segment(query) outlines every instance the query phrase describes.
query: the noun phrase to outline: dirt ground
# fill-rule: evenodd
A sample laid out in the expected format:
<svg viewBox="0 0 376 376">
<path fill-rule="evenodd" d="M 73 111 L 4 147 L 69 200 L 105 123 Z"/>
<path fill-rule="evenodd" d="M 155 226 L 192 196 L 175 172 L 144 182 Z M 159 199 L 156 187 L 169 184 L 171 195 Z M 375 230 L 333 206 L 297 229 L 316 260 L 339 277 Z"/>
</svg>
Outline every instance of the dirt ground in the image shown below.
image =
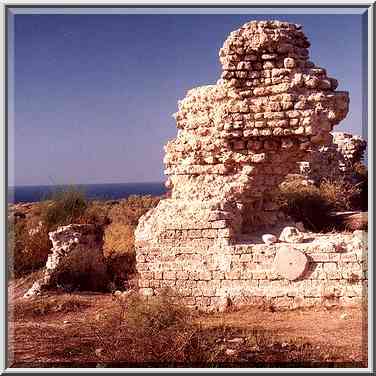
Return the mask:
<svg viewBox="0 0 376 376">
<path fill-rule="evenodd" d="M 204 332 L 210 333 L 211 344 L 208 351 L 216 351 L 221 354 L 222 363 L 229 367 L 367 367 L 367 313 L 365 309 L 357 308 L 323 308 L 275 312 L 249 307 L 230 312 L 211 314 L 198 314 L 195 319 Z M 21 297 L 30 283 L 29 279 L 9 284 L 9 367 L 111 367 L 111 364 L 101 362 L 97 349 L 101 347 L 103 338 L 99 338 L 88 323 L 94 323 L 114 306 L 114 300 L 112 294 L 98 294 L 94 293 L 50 294 L 48 301 L 54 306 L 63 307 L 59 310 L 29 315 L 27 309 L 27 305 Z M 73 297 L 79 306 L 64 309 L 65 302 L 70 302 Z M 307 356 L 318 360 L 306 366 L 303 358 Z M 250 344 L 251 335 L 258 337 L 257 341 Z M 135 367 L 144 367 L 142 363 Z"/>
</svg>

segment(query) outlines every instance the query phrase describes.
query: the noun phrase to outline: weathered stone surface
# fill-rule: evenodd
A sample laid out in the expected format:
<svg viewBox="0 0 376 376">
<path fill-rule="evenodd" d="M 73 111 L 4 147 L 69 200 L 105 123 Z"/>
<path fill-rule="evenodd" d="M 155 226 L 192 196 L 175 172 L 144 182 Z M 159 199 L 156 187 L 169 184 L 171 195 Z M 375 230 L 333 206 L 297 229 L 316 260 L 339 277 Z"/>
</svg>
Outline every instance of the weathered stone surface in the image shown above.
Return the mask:
<svg viewBox="0 0 376 376">
<path fill-rule="evenodd" d="M 272 234 L 264 234 L 263 236 L 262 234 L 262 239 L 265 244 L 270 245 L 277 242 L 278 240 L 276 236 Z"/>
<path fill-rule="evenodd" d="M 25 294 L 25 298 L 40 294 L 44 290 L 54 286 L 60 286 L 72 289 L 83 289 L 93 291 L 104 288 L 107 282 L 107 270 L 103 255 L 103 233 L 101 228 L 95 225 L 87 224 L 71 224 L 71 225 L 59 227 L 56 231 L 48 233 L 53 246 L 47 260 L 44 274 L 41 280 L 35 282 L 31 289 Z"/>
<path fill-rule="evenodd" d="M 291 243 L 297 243 L 301 242 L 304 238 L 304 236 L 296 227 L 288 226 L 282 230 L 282 231 L 279 238 L 280 241 Z"/>
<path fill-rule="evenodd" d="M 292 281 L 302 277 L 307 269 L 308 265 L 308 260 L 305 254 L 300 251 L 295 249 L 291 247 L 286 247 L 279 250 L 276 254 L 274 262 L 274 267 L 280 276 Z"/>
<path fill-rule="evenodd" d="M 317 145 L 330 145 L 332 141 L 331 130 L 347 115 L 349 102 L 348 93 L 336 91 L 337 81 L 327 76 L 326 70 L 309 61 L 308 41 L 299 25 L 276 21 L 251 21 L 230 34 L 219 51 L 223 74 L 216 84 L 194 88 L 179 103 L 176 115 L 177 137 L 166 144 L 164 161 L 167 178 L 166 186 L 171 190 L 171 194 L 140 219 L 135 235 L 135 243 L 140 292 L 146 296 L 157 294 L 165 286 L 171 287 L 185 304 L 205 310 L 222 309 L 229 305 L 272 298 L 275 305 L 296 307 L 318 304 L 322 297 L 322 285 L 327 284 L 338 291 L 340 297 L 357 296 L 358 289 L 346 290 L 348 273 L 357 271 L 361 278 L 365 278 L 366 265 L 360 255 L 362 244 L 355 236 L 347 235 L 339 239 L 334 235 L 314 235 L 315 241 L 303 242 L 305 235 L 299 232 L 289 233 L 286 239 L 300 242 L 293 245 L 291 271 L 286 265 L 280 268 L 289 279 L 281 277 L 274 268 L 276 255 L 285 247 L 286 243 L 259 244 L 262 235 L 288 225 L 273 199 L 273 190 L 292 172 L 298 172 L 298 162 L 303 161 Z M 290 280 L 301 276 L 304 264 L 309 269 L 302 280 Z M 251 234 L 256 241 L 245 240 Z"/>
</svg>

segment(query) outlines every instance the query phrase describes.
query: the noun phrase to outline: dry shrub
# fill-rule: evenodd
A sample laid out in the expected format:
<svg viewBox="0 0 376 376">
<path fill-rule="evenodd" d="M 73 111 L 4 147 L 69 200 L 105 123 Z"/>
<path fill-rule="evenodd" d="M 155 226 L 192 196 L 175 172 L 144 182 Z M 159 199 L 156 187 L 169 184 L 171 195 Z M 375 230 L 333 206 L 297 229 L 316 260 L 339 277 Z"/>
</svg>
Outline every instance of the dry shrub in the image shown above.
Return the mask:
<svg viewBox="0 0 376 376">
<path fill-rule="evenodd" d="M 169 328 L 170 327 L 183 326 L 190 321 L 191 312 L 186 308 L 178 304 L 170 295 L 167 289 L 157 296 L 153 296 L 146 301 L 144 298 L 137 294 L 131 294 L 125 303 L 127 307 L 126 318 L 128 326 L 141 333 L 148 334 Z"/>
<path fill-rule="evenodd" d="M 116 310 L 107 313 L 101 322 L 93 326 L 99 340 L 100 350 L 99 362 L 111 364 L 112 367 L 137 364 L 141 366 L 159 365 L 163 366 L 195 364 L 199 361 L 203 362 L 211 357 L 210 353 L 205 351 L 201 348 L 202 342 L 199 337 L 199 327 L 194 323 L 192 312 L 169 297 L 169 293 L 165 291 L 158 295 L 146 299 L 132 292 L 126 299 L 119 298 Z"/>
<path fill-rule="evenodd" d="M 77 218 L 77 223 L 84 224 L 95 224 L 99 226 L 103 226 L 104 227 L 110 224 L 110 220 L 108 216 L 109 209 L 109 205 L 105 202 L 99 201 L 88 201 L 87 206 L 85 210 L 80 217 Z"/>
<path fill-rule="evenodd" d="M 115 255 L 119 256 L 125 254 L 132 254 L 134 251 L 134 228 L 130 225 L 117 222 L 114 222 L 107 227 L 105 231 L 104 240 L 104 256 L 110 258 Z"/>
<path fill-rule="evenodd" d="M 30 229 L 26 221 L 21 221 L 16 223 L 10 223 L 8 229 L 8 270 L 10 277 L 18 277 L 32 272 L 44 266 L 47 260 L 49 251 L 51 247 L 51 243 L 48 236 L 48 231 L 43 225 L 35 232 L 30 232 L 33 228 Z"/>
<path fill-rule="evenodd" d="M 343 179 L 334 180 L 332 181 L 324 179 L 320 184 L 319 189 L 320 193 L 322 197 L 330 206 L 332 210 L 338 211 L 359 210 L 361 207 L 361 192 L 358 186 L 351 183 Z"/>
<path fill-rule="evenodd" d="M 55 230 L 58 226 L 71 224 L 76 222 L 83 217 L 88 205 L 88 203 L 84 193 L 72 187 L 65 190 L 60 190 L 53 193 L 51 199 L 45 202 L 44 206 L 42 207 L 41 216 L 42 221 L 50 231 Z"/>
<path fill-rule="evenodd" d="M 329 214 L 332 208 L 328 201 L 325 200 L 321 193 L 319 188 L 313 185 L 306 185 L 296 184 L 294 181 L 281 185 L 280 190 L 277 197 L 281 210 L 298 222 L 302 221 L 306 228 L 315 231 L 321 231 L 329 228 L 332 220 Z"/>
<path fill-rule="evenodd" d="M 41 316 L 45 316 L 53 314 L 61 313 L 65 314 L 74 312 L 80 312 L 84 309 L 90 307 L 89 303 L 77 296 L 71 295 L 66 296 L 50 297 L 41 297 L 34 299 L 24 299 L 16 301 L 13 307 L 14 317 L 16 320 L 37 318 Z"/>
<path fill-rule="evenodd" d="M 122 290 L 126 287 L 126 281 L 130 279 L 135 272 L 135 267 L 134 232 L 138 223 L 139 218 L 148 211 L 156 206 L 160 199 L 159 197 L 130 195 L 126 200 L 122 200 L 118 203 L 110 208 L 108 212 L 108 217 L 111 222 L 104 230 L 104 244 L 103 249 L 110 275 L 112 275 L 114 288 Z"/>
<path fill-rule="evenodd" d="M 141 196 L 135 195 L 131 195 L 125 200 L 120 201 L 118 205 L 114 205 L 109 212 L 109 217 L 112 223 L 119 223 L 128 224 L 134 228 L 137 226 L 139 218 L 148 211 L 153 208 L 157 205 L 160 199 L 159 197 L 154 197 L 149 195 Z"/>
<path fill-rule="evenodd" d="M 280 185 L 280 189 L 277 193 L 277 199 L 282 210 L 288 215 L 298 222 L 303 222 L 306 228 L 315 231 L 332 231 L 337 225 L 330 214 L 336 211 L 360 210 L 361 206 L 361 191 L 358 185 L 352 183 L 344 179 L 339 179 L 331 181 L 323 179 L 319 186 L 305 183 L 301 180 L 290 180 Z"/>
</svg>

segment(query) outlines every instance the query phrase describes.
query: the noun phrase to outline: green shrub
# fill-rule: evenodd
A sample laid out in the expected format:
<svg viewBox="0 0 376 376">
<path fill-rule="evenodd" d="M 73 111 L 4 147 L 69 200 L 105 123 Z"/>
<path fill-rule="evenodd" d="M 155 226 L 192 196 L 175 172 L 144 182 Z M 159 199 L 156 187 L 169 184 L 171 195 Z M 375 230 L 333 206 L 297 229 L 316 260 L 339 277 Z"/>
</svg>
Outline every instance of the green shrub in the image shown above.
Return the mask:
<svg viewBox="0 0 376 376">
<path fill-rule="evenodd" d="M 88 202 L 84 193 L 72 187 L 65 190 L 60 190 L 54 193 L 49 201 L 46 201 L 41 213 L 41 218 L 46 227 L 51 231 L 57 228 L 57 226 L 64 225 L 81 221 L 88 206 Z"/>
</svg>

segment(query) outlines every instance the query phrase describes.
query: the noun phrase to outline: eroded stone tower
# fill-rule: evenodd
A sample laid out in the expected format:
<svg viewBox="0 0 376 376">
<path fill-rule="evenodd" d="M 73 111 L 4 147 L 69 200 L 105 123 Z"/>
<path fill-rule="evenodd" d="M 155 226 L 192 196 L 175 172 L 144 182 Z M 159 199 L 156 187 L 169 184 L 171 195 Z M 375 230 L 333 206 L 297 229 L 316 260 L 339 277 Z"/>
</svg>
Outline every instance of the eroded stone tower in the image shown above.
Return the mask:
<svg viewBox="0 0 376 376">
<path fill-rule="evenodd" d="M 141 218 L 136 232 L 137 266 L 141 276 L 140 282 L 145 294 L 153 294 L 154 288 L 160 287 L 159 279 L 175 281 L 169 285 L 176 286 L 177 273 L 180 272 L 184 281 L 205 281 L 218 279 L 213 273 L 225 270 L 231 271 L 231 257 L 227 257 L 229 245 L 236 244 L 239 234 L 278 223 L 282 219 L 270 195 L 287 174 L 296 171 L 298 161 L 303 160 L 313 144 L 327 144 L 331 142 L 330 131 L 347 115 L 349 100 L 348 93 L 336 91 L 337 81 L 327 76 L 326 71 L 309 61 L 309 43 L 299 25 L 276 21 L 253 21 L 230 33 L 219 53 L 223 73 L 217 84 L 191 89 L 179 104 L 179 110 L 175 115 L 178 130 L 177 137 L 165 145 L 166 186 L 171 189 L 171 197 L 160 201 L 157 207 Z M 196 273 L 194 277 L 190 278 L 189 272 Z"/>
<path fill-rule="evenodd" d="M 175 115 L 178 131 L 177 137 L 165 146 L 165 174 L 169 176 L 166 184 L 172 191 L 171 199 L 162 202 L 148 221 L 149 225 L 156 222 L 152 232 L 153 238 L 167 230 L 214 228 L 206 225 L 218 218 L 220 234 L 227 237 L 234 236 L 245 227 L 250 228 L 264 224 L 272 224 L 278 221 L 278 215 L 268 194 L 282 181 L 286 175 L 296 169 L 296 162 L 302 160 L 312 144 L 331 143 L 330 131 L 347 115 L 349 101 L 347 92 L 336 92 L 337 80 L 327 77 L 325 69 L 315 66 L 309 59 L 309 43 L 299 25 L 276 21 L 252 21 L 230 34 L 219 53 L 223 71 L 222 77 L 216 85 L 205 86 L 190 90 L 185 99 L 179 102 L 179 110 Z M 200 222 L 204 227 L 195 227 L 194 222 Z"/>
</svg>

